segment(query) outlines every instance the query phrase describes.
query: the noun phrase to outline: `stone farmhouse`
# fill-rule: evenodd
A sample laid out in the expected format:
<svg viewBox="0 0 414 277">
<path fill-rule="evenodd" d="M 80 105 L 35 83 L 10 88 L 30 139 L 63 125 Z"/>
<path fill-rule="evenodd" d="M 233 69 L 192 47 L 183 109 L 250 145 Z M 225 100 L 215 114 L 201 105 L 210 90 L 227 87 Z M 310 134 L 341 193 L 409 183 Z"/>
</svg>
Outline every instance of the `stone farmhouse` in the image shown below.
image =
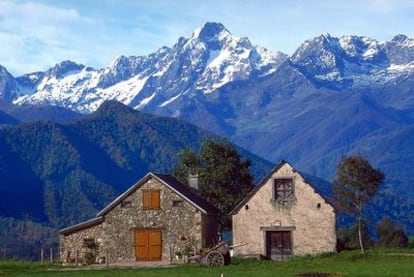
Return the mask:
<svg viewBox="0 0 414 277">
<path fill-rule="evenodd" d="M 282 160 L 245 199 L 240 202 L 232 212 L 233 226 L 233 244 L 238 245 L 234 250 L 234 255 L 261 257 L 269 259 L 280 260 L 286 259 L 294 255 L 311 255 L 319 253 L 336 251 L 336 219 L 334 207 L 319 194 L 315 190 L 291 165 Z"/>
<path fill-rule="evenodd" d="M 108 263 L 142 261 L 160 261 L 171 262 L 176 258 L 198 249 L 215 245 L 218 237 L 218 210 L 199 195 L 195 189 L 184 185 L 171 176 L 152 173 L 148 174 L 118 197 L 98 213 L 96 218 L 60 230 L 60 259 L 62 263 L 85 263 L 104 262 Z"/>
</svg>

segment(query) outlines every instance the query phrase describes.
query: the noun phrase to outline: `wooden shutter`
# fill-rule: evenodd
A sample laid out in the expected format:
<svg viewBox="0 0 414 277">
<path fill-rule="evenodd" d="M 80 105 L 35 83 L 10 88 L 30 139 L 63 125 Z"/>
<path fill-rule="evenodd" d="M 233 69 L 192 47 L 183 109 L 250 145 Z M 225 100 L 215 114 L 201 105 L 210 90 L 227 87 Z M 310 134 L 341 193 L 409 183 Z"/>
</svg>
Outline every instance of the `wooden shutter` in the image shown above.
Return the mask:
<svg viewBox="0 0 414 277">
<path fill-rule="evenodd" d="M 143 190 L 143 209 L 160 209 L 160 191 L 158 190 Z"/>
<path fill-rule="evenodd" d="M 160 191 L 156 190 L 152 191 L 151 192 L 151 208 L 154 209 L 159 209 L 160 207 Z"/>
<path fill-rule="evenodd" d="M 143 208 L 146 209 L 151 209 L 151 191 L 149 190 L 144 190 L 142 191 L 143 193 Z"/>
</svg>

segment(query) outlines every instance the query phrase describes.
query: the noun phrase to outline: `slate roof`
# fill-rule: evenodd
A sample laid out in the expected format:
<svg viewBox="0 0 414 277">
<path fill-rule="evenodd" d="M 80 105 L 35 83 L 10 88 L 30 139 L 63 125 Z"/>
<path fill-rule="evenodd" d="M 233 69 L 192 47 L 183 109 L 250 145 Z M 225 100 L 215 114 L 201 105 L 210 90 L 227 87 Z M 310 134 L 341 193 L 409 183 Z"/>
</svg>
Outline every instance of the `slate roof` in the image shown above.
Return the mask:
<svg viewBox="0 0 414 277">
<path fill-rule="evenodd" d="M 220 211 L 214 206 L 204 198 L 200 195 L 198 191 L 188 186 L 181 183 L 177 179 L 170 175 L 158 174 L 153 174 L 164 182 L 164 184 L 168 186 L 200 210 L 206 214 L 212 214 L 217 215 Z"/>
<path fill-rule="evenodd" d="M 60 234 L 64 235 L 68 235 L 76 232 L 80 230 L 88 228 L 101 224 L 104 220 L 104 218 L 102 217 L 97 217 L 80 223 L 78 224 L 67 227 L 60 230 Z"/>
</svg>

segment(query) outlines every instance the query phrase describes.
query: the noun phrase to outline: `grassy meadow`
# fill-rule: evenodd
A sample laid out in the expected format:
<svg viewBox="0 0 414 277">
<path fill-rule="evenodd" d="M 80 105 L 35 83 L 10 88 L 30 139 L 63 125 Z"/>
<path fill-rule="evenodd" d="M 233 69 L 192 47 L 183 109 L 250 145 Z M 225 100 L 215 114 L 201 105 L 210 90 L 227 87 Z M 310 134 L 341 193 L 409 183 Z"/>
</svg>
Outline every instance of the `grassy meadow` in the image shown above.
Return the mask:
<svg viewBox="0 0 414 277">
<path fill-rule="evenodd" d="M 0 277 L 11 276 L 100 276 L 142 276 L 151 277 L 156 276 L 211 277 L 237 277 L 288 276 L 310 276 L 314 277 L 325 276 L 358 276 L 414 276 L 414 250 L 404 250 L 394 249 L 380 250 L 376 249 L 367 251 L 366 255 L 361 255 L 359 251 L 345 251 L 338 254 L 328 254 L 311 257 L 297 257 L 290 260 L 281 262 L 275 261 L 262 261 L 250 259 L 240 259 L 234 258 L 229 266 L 218 268 L 207 268 L 192 264 L 169 267 L 157 268 L 109 268 L 93 269 L 89 267 L 64 267 L 57 265 L 41 265 L 35 262 L 13 261 L 0 261 Z"/>
</svg>

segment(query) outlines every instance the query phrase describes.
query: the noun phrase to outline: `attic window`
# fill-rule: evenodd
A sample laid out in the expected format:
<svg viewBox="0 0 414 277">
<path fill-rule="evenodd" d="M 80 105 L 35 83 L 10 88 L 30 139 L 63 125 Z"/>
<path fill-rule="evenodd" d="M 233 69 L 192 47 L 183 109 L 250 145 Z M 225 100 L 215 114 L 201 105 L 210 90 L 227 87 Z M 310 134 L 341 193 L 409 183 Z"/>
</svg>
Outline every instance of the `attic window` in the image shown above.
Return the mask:
<svg viewBox="0 0 414 277">
<path fill-rule="evenodd" d="M 294 192 L 294 183 L 292 178 L 282 178 L 278 179 L 274 179 L 274 187 L 273 200 L 275 200 L 279 202 L 290 202 L 294 201 L 295 197 Z"/>
</svg>

